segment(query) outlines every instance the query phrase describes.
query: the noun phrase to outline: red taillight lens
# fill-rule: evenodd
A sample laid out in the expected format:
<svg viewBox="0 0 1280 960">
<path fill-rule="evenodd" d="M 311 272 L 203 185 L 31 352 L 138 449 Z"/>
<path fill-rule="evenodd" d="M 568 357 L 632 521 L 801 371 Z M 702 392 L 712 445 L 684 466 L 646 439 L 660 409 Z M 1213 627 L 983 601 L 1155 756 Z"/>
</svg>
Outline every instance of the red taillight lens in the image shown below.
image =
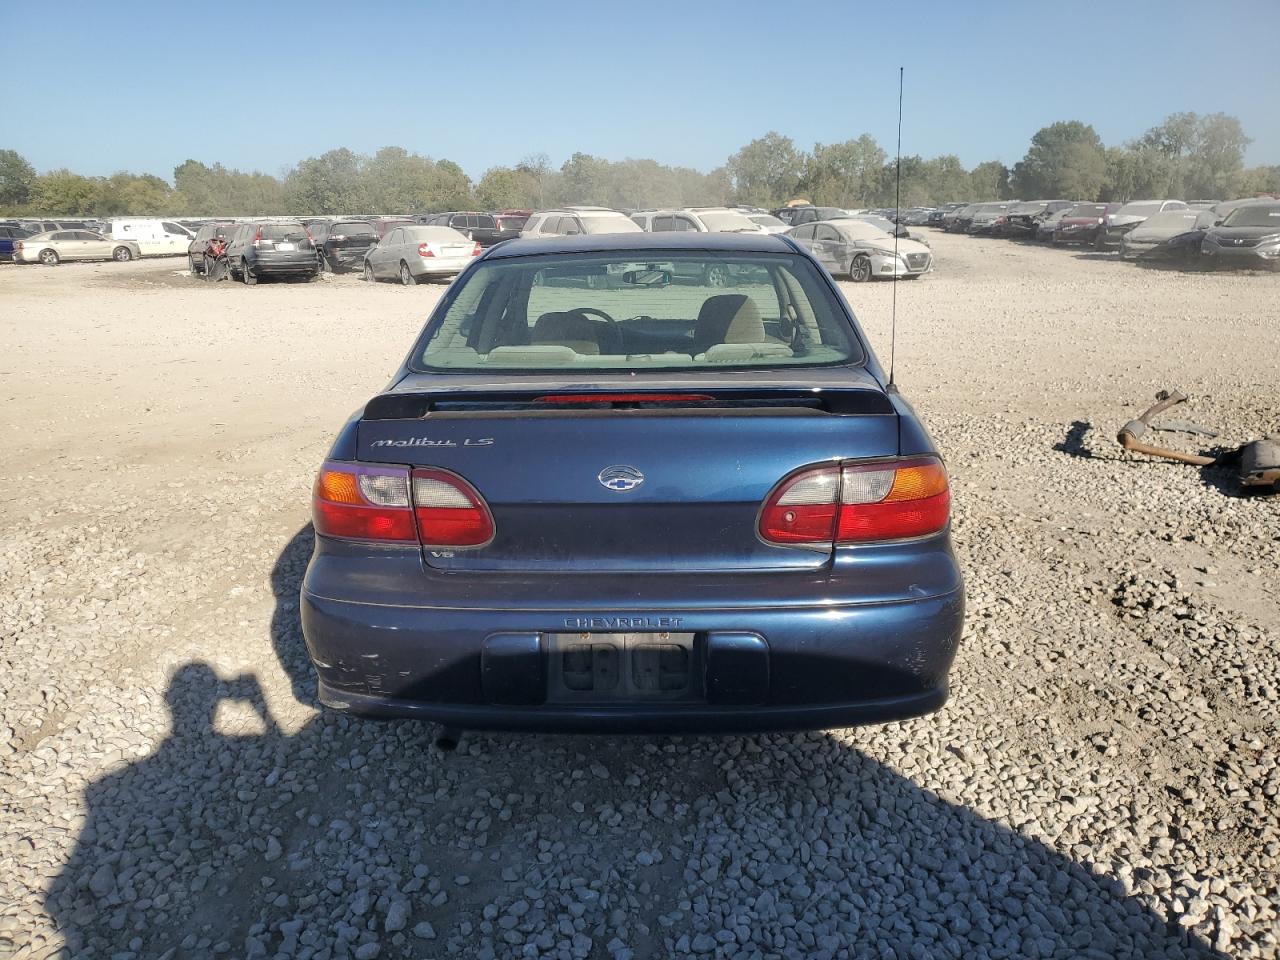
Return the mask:
<svg viewBox="0 0 1280 960">
<path fill-rule="evenodd" d="M 445 470 L 434 468 L 419 468 L 412 472 L 412 491 L 419 539 L 426 547 L 474 547 L 486 545 L 494 537 L 494 523 L 488 506 L 475 488 L 457 475 Z"/>
<path fill-rule="evenodd" d="M 786 480 L 776 488 L 766 501 L 759 523 L 760 534 L 767 541 L 783 545 L 830 545 L 833 536 L 840 486 L 840 469 L 832 466 L 803 471 Z"/>
<path fill-rule="evenodd" d="M 768 497 L 760 514 L 759 533 L 768 543 L 824 548 L 836 544 L 850 544 L 913 538 L 939 532 L 948 524 L 950 496 L 945 470 L 940 462 L 931 458 L 806 469 L 782 482 Z"/>
<path fill-rule="evenodd" d="M 418 246 L 418 253 L 420 257 L 426 258 L 433 257 L 434 254 L 428 243 L 423 243 Z"/>
<path fill-rule="evenodd" d="M 479 256 L 482 252 L 482 248 L 480 243 L 476 242 L 473 247 L 472 256 Z"/>
<path fill-rule="evenodd" d="M 409 500 L 409 473 L 406 469 L 356 466 L 351 464 L 325 463 L 317 477 L 313 499 L 313 521 L 317 533 L 338 538 L 397 542 L 416 542 L 417 538 L 413 514 Z"/>
<path fill-rule="evenodd" d="M 483 546 L 492 540 L 495 528 L 491 512 L 480 494 L 466 481 L 445 469 L 431 468 L 408 469 L 327 462 L 317 476 L 313 501 L 314 527 L 320 535 L 346 539 L 421 544 L 429 548 L 442 547 L 458 548 Z"/>
</svg>

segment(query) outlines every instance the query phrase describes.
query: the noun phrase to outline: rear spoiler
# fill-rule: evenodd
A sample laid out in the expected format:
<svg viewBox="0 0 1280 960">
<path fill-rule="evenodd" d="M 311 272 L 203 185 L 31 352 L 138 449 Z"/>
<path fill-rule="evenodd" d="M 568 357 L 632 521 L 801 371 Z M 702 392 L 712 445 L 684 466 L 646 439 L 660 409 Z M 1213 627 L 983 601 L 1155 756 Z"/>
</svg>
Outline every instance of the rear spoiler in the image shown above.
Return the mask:
<svg viewBox="0 0 1280 960">
<path fill-rule="evenodd" d="M 824 390 L 785 389 L 781 390 L 707 390 L 695 387 L 690 389 L 634 391 L 553 389 L 549 390 L 433 393 L 421 392 L 380 394 L 367 403 L 363 416 L 365 420 L 417 419 L 463 413 L 531 413 L 551 415 L 571 412 L 623 410 L 659 410 L 675 412 L 724 411 L 748 412 L 758 410 L 850 416 L 893 415 L 897 412 L 887 395 L 876 389 Z"/>
</svg>

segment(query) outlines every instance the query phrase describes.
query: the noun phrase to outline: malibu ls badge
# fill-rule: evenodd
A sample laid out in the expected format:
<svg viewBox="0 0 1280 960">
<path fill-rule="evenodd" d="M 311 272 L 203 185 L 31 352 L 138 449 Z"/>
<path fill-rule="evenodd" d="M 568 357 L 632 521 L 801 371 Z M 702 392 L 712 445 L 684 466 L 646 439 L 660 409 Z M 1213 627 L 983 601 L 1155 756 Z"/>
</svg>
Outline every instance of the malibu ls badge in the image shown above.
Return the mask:
<svg viewBox="0 0 1280 960">
<path fill-rule="evenodd" d="M 626 465 L 614 465 L 605 468 L 598 475 L 598 481 L 605 487 L 616 492 L 625 492 L 636 488 L 644 482 L 644 475 L 636 468 Z"/>
</svg>

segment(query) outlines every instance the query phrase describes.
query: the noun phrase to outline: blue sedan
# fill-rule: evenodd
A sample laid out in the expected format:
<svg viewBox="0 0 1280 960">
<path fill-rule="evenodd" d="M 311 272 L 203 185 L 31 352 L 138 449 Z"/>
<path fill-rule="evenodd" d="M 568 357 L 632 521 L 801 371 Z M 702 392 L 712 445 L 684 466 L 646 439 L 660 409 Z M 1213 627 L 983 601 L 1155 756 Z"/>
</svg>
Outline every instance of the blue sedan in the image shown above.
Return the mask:
<svg viewBox="0 0 1280 960">
<path fill-rule="evenodd" d="M 846 301 L 824 269 L 790 238 L 758 234 L 622 234 L 510 241 L 478 257 L 447 290 L 392 382 L 343 427 L 316 478 L 313 504 L 316 545 L 301 592 L 303 629 L 324 705 L 357 715 L 424 718 L 457 729 L 713 732 L 828 728 L 918 716 L 940 708 L 963 627 L 963 582 L 950 542 L 950 495 L 944 463 L 913 410 L 885 377 Z"/>
</svg>

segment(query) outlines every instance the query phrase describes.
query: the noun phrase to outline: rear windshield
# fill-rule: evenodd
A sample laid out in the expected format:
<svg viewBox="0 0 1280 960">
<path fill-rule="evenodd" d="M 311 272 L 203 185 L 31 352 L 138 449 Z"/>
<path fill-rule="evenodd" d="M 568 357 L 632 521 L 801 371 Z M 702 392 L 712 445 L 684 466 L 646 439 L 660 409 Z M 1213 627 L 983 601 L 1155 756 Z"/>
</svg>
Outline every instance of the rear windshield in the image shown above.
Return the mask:
<svg viewBox="0 0 1280 960">
<path fill-rule="evenodd" d="M 333 235 L 356 236 L 373 236 L 375 231 L 370 223 L 363 221 L 357 221 L 353 222 L 340 222 L 334 223 L 328 232 Z"/>
<path fill-rule="evenodd" d="M 263 224 L 258 227 L 258 231 L 263 239 L 276 241 L 303 240 L 307 239 L 307 232 L 301 223 L 287 224 Z"/>
<path fill-rule="evenodd" d="M 1104 204 L 1082 204 L 1074 207 L 1066 214 L 1067 218 L 1083 218 L 1100 217 L 1104 215 L 1106 208 Z"/>
<path fill-rule="evenodd" d="M 1159 212 L 1162 205 L 1160 201 L 1146 201 L 1126 204 L 1116 211 L 1116 215 L 1128 216 L 1149 215 Z"/>
<path fill-rule="evenodd" d="M 755 225 L 744 216 L 735 212 L 722 211 L 699 212 L 699 216 L 710 231 L 717 232 L 756 232 Z"/>
<path fill-rule="evenodd" d="M 785 254 L 654 251 L 637 262 L 633 253 L 500 259 L 484 262 L 456 282 L 415 351 L 414 364 L 425 370 L 481 370 L 511 372 L 559 368 L 592 369 L 699 369 L 709 367 L 773 367 L 863 362 L 865 356 L 841 304 L 807 258 Z"/>
<path fill-rule="evenodd" d="M 501 216 L 496 218 L 498 226 L 501 230 L 518 230 L 522 229 L 527 221 L 527 218 L 519 216 Z"/>
<path fill-rule="evenodd" d="M 1280 205 L 1252 205 L 1239 207 L 1228 215 L 1223 222 L 1223 226 L 1234 227 L 1271 227 L 1280 231 Z"/>
<path fill-rule="evenodd" d="M 630 233 L 643 232 L 640 227 L 627 217 L 621 214 L 591 214 L 580 217 L 585 233 L 592 234 Z"/>
</svg>

